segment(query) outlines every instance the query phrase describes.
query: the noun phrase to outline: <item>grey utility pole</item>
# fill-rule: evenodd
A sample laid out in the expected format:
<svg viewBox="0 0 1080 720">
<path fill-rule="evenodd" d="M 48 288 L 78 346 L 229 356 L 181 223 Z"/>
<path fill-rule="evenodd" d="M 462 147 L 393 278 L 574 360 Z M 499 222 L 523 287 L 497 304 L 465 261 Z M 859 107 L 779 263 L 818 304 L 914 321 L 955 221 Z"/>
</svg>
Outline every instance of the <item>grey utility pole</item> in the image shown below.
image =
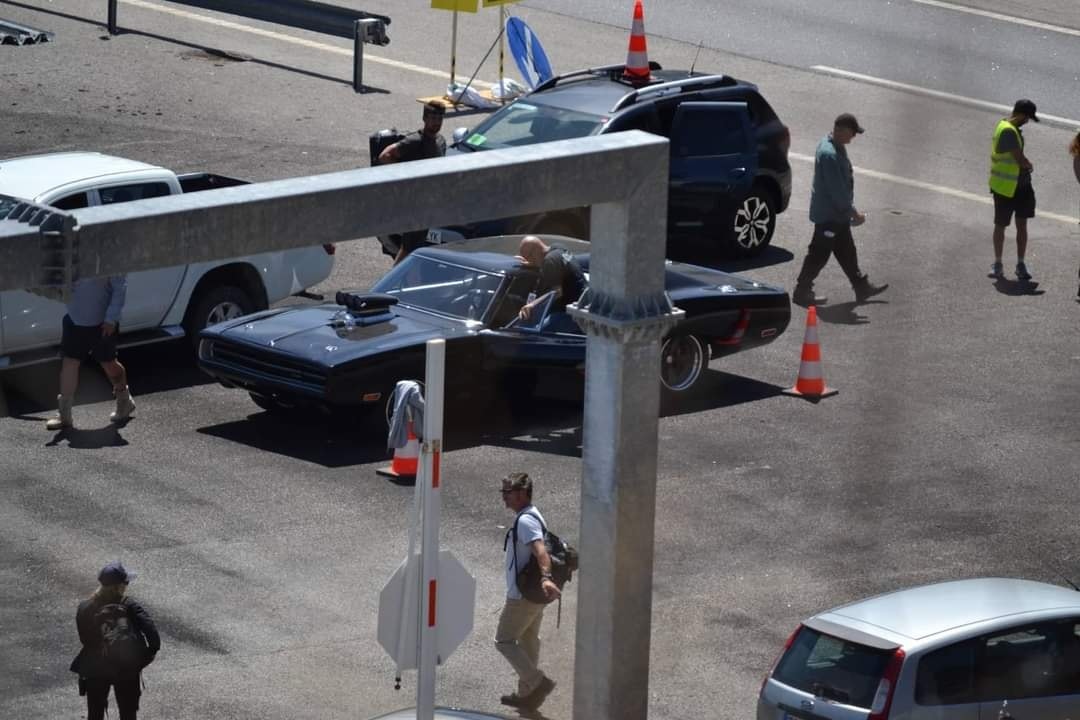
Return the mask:
<svg viewBox="0 0 1080 720">
<path fill-rule="evenodd" d="M 683 312 L 674 309 L 664 289 L 668 159 L 666 152 L 647 167 L 635 167 L 637 185 L 623 202 L 593 205 L 591 219 L 590 288 L 570 311 L 588 335 L 583 441 L 584 457 L 581 495 L 581 561 L 575 659 L 574 718 L 578 720 L 643 720 L 647 717 L 659 404 L 660 339 Z"/>
</svg>

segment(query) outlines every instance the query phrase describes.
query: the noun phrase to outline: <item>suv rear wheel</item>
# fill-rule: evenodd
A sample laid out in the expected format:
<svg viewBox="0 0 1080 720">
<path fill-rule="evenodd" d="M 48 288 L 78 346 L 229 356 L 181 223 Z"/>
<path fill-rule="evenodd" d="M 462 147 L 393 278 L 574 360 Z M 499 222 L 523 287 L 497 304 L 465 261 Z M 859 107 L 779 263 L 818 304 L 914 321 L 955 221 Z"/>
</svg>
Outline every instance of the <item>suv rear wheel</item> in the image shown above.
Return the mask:
<svg viewBox="0 0 1080 720">
<path fill-rule="evenodd" d="M 755 184 L 750 191 L 736 208 L 731 220 L 730 233 L 731 247 L 736 257 L 751 257 L 763 251 L 770 243 L 776 226 L 777 203 L 770 191 L 761 184 Z"/>
</svg>

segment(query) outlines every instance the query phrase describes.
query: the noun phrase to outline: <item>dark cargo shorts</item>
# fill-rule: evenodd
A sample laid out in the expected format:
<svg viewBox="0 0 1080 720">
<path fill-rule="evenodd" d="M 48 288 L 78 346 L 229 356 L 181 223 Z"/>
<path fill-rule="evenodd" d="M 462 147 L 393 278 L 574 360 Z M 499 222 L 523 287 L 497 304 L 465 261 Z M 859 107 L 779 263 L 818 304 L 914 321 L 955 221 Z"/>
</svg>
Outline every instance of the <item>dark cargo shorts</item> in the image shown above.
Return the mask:
<svg viewBox="0 0 1080 720">
<path fill-rule="evenodd" d="M 1008 227 L 1011 223 L 1014 213 L 1017 218 L 1031 218 L 1035 216 L 1036 200 L 1032 184 L 1025 184 L 1017 187 L 1015 195 L 1011 198 L 992 192 L 994 203 L 994 225 L 1001 227 Z"/>
<path fill-rule="evenodd" d="M 74 323 L 66 314 L 63 320 L 63 328 L 61 344 L 61 352 L 64 357 L 82 360 L 92 357 L 96 362 L 108 362 L 116 359 L 117 338 L 119 326 L 111 336 L 102 336 L 101 326 L 81 326 Z"/>
</svg>

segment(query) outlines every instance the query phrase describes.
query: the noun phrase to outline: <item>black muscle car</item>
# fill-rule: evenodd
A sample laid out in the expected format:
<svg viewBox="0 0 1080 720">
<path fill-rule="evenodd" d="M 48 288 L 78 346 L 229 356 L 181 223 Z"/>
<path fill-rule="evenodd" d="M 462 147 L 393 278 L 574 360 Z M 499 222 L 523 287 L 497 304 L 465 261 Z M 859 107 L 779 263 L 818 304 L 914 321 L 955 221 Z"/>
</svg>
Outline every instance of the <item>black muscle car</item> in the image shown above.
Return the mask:
<svg viewBox="0 0 1080 720">
<path fill-rule="evenodd" d="M 544 298 L 525 321 L 518 314 L 535 289 L 538 273 L 514 257 L 521 236 L 506 236 L 420 249 L 389 271 L 368 292 L 337 293 L 337 303 L 272 309 L 211 326 L 200 334 L 198 366 L 225 386 L 246 389 L 258 406 L 272 411 L 311 405 L 325 410 L 370 408 L 383 411 L 397 380 L 424 378 L 426 340 L 446 339 L 447 403 L 454 397 L 515 389 L 529 392 L 541 383 L 562 382 L 568 376 L 581 383 L 586 355 L 586 336 L 568 313 L 552 311 L 552 297 Z M 786 291 L 713 269 L 666 261 L 666 289 L 676 306 L 685 311 L 684 319 L 663 339 L 658 377 L 667 394 L 691 393 L 711 359 L 769 343 L 784 331 L 790 320 L 790 302 Z M 588 273 L 587 243 L 551 235 L 546 242 L 570 249 Z"/>
</svg>

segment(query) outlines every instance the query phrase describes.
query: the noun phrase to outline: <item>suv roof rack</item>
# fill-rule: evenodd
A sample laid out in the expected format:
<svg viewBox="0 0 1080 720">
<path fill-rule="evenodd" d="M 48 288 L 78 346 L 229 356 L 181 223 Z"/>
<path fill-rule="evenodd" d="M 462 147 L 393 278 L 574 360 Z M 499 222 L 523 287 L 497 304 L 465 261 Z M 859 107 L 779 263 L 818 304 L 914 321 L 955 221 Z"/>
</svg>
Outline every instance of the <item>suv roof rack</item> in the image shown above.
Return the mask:
<svg viewBox="0 0 1080 720">
<path fill-rule="evenodd" d="M 718 75 L 702 75 L 650 85 L 628 93 L 618 100 L 609 112 L 614 113 L 635 102 L 641 98 L 656 93 L 669 93 L 676 90 L 680 93 L 705 87 L 735 84 L 735 80 L 729 76 L 720 74 Z"/>
<path fill-rule="evenodd" d="M 568 79 L 586 76 L 594 76 L 607 75 L 613 79 L 618 79 L 625 70 L 625 64 L 614 64 L 592 68 L 588 68 L 560 75 L 554 76 L 545 81 L 536 87 L 532 92 L 537 92 L 555 87 L 560 82 Z M 650 60 L 649 65 L 650 71 L 656 71 L 664 69 L 659 63 Z"/>
</svg>

